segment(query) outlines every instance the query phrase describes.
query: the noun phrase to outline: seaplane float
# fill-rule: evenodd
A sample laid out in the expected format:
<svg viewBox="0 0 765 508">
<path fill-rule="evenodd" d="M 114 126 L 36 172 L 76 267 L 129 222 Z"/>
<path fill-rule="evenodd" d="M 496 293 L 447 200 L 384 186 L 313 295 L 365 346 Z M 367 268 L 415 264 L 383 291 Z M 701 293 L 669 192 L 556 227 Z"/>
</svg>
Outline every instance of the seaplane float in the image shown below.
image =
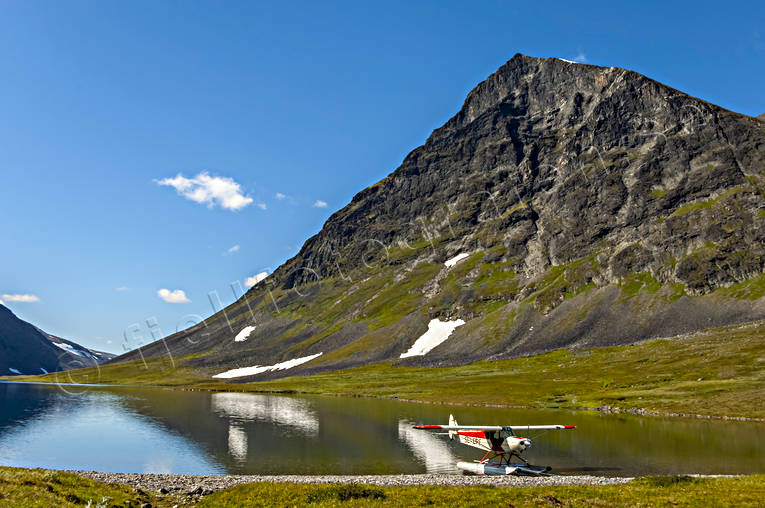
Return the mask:
<svg viewBox="0 0 765 508">
<path fill-rule="evenodd" d="M 415 425 L 413 429 L 446 431 L 451 440 L 457 439 L 461 443 L 487 452 L 480 461 L 469 462 L 460 460 L 456 464 L 458 468 L 464 472 L 481 475 L 508 475 L 531 476 L 547 475 L 551 468 L 547 466 L 538 466 L 530 464 L 520 455 L 526 450 L 531 447 L 532 443 L 531 439 L 516 435 L 520 431 L 538 431 L 574 429 L 573 425 L 535 425 L 513 426 L 471 426 L 459 425 L 453 415 L 449 415 L 449 425 Z M 523 463 L 511 463 L 512 457 L 516 457 Z"/>
</svg>

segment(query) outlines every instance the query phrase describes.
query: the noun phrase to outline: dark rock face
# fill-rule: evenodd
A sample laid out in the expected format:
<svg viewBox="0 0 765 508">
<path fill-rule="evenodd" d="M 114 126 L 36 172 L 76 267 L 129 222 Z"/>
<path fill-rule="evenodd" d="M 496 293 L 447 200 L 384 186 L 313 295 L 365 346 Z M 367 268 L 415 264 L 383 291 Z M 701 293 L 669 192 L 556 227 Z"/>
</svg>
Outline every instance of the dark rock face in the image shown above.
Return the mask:
<svg viewBox="0 0 765 508">
<path fill-rule="evenodd" d="M 15 316 L 7 307 L 0 305 L 0 375 L 39 374 L 75 368 L 91 367 L 108 360 L 116 355 L 90 350 L 71 341 L 50 335 Z"/>
<path fill-rule="evenodd" d="M 210 352 L 188 362 L 195 367 L 217 369 L 242 363 L 262 365 L 321 352 L 326 356 L 289 373 L 322 370 L 399 357 L 426 328 L 429 318 L 462 318 L 468 322 L 427 356 L 404 360 L 408 363 L 442 364 L 530 354 L 557 348 L 621 344 L 765 317 L 762 276 L 765 263 L 765 125 L 757 119 L 728 111 L 684 94 L 632 71 L 517 55 L 469 93 L 460 111 L 409 155 L 394 173 L 356 195 L 349 205 L 331 216 L 321 231 L 306 242 L 300 252 L 233 305 L 198 325 L 143 349 L 145 356 Z M 247 342 L 233 343 L 232 338 L 246 322 L 259 324 Z M 443 262 L 462 252 L 471 256 L 450 268 Z M 135 352 L 120 359 L 138 358 Z"/>
<path fill-rule="evenodd" d="M 445 215 L 459 215 L 451 220 L 450 228 L 470 232 L 487 220 L 525 203 L 526 208 L 503 219 L 488 246 L 501 241 L 519 257 L 524 257 L 523 270 L 529 276 L 538 275 L 548 267 L 587 255 L 597 243 L 610 242 L 614 255 L 624 259 L 619 247 L 635 249 L 634 243 L 641 243 L 640 265 L 629 268 L 636 272 L 649 266 L 656 271 L 671 258 L 680 258 L 707 239 L 720 245 L 713 260 L 729 264 L 714 279 L 706 280 L 695 266 L 680 266 L 673 272 L 662 272 L 660 280 L 689 283 L 695 292 L 704 293 L 722 284 L 744 280 L 762 272 L 765 236 L 750 213 L 740 215 L 737 210 L 723 210 L 706 226 L 689 223 L 696 217 L 683 215 L 656 222 L 686 204 L 712 200 L 725 191 L 736 192 L 736 201 L 744 208 L 754 212 L 763 204 L 760 190 L 746 178 L 759 178 L 765 166 L 765 144 L 762 126 L 750 118 L 730 112 L 678 92 L 634 72 L 517 55 L 471 92 L 459 113 L 431 135 L 425 145 L 413 151 L 390 177 L 358 194 L 347 207 L 333 215 L 319 234 L 307 241 L 300 253 L 280 271 L 286 287 L 311 280 L 313 273 L 295 267 L 310 267 L 324 277 L 360 266 L 371 239 L 389 245 L 412 233 L 425 237 L 425 223 L 437 234 Z M 744 259 L 731 254 L 750 247 L 756 250 Z M 734 232 L 725 232 L 720 223 L 736 222 Z"/>
</svg>

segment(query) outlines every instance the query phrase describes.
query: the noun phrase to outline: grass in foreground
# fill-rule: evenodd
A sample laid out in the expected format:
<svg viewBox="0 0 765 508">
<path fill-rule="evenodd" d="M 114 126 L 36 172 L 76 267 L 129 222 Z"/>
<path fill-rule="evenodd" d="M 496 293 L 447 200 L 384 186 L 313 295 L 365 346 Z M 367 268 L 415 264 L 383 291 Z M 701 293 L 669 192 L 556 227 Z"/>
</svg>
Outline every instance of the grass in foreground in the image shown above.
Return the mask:
<svg viewBox="0 0 765 508">
<path fill-rule="evenodd" d="M 494 504 L 505 506 L 726 506 L 736 507 L 759 506 L 765 497 L 765 474 L 731 478 L 695 478 L 684 476 L 662 476 L 644 477 L 623 485 L 601 486 L 513 487 L 452 487 L 430 486 L 386 487 L 352 484 L 334 485 L 279 483 L 254 483 L 230 488 L 204 497 L 196 507 L 300 506 L 485 506 Z M 147 503 L 155 507 L 178 506 L 194 506 L 194 501 L 189 497 L 146 492 L 127 486 L 104 483 L 83 478 L 71 473 L 47 470 L 0 467 L 0 506 L 46 507 L 51 506 L 140 506 Z"/>
<path fill-rule="evenodd" d="M 624 485 L 604 486 L 544 487 L 447 487 L 435 486 L 379 487 L 364 485 L 313 485 L 282 483 L 267 483 L 243 485 L 212 494 L 199 503 L 199 507 L 292 506 L 337 506 L 341 505 L 364 506 L 572 506 L 733 506 L 737 507 L 760 506 L 765 496 L 765 475 L 736 478 L 645 477 Z"/>
<path fill-rule="evenodd" d="M 106 507 L 119 506 L 129 506 L 138 507 L 147 503 L 155 507 L 171 507 L 184 501 L 181 497 L 142 491 L 129 486 L 102 483 L 81 477 L 75 474 L 50 470 L 0 467 L 0 507 L 98 506 Z"/>
<path fill-rule="evenodd" d="M 67 381 L 114 384 L 147 384 L 191 387 L 214 390 L 385 397 L 454 404 L 495 405 L 573 408 L 608 406 L 625 409 L 639 408 L 657 412 L 765 418 L 765 321 L 752 324 L 708 330 L 681 338 L 655 340 L 631 346 L 606 347 L 575 351 L 561 350 L 536 356 L 493 362 L 484 361 L 462 366 L 441 368 L 397 367 L 388 362 L 328 373 L 243 384 L 231 384 L 200 377 L 187 368 L 170 368 L 168 360 L 162 358 L 148 360 L 148 368 L 139 361 L 100 367 L 100 372 L 92 369 L 39 376 L 5 378 L 11 380 L 60 382 Z"/>
</svg>

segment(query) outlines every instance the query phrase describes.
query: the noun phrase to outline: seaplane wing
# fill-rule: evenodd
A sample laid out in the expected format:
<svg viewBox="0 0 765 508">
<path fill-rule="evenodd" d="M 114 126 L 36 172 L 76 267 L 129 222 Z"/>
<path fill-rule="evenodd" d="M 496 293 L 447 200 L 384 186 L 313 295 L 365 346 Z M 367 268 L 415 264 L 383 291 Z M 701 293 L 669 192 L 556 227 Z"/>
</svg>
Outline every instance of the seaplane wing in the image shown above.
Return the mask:
<svg viewBox="0 0 765 508">
<path fill-rule="evenodd" d="M 574 429 L 576 426 L 568 425 L 531 425 L 509 426 L 477 426 L 455 425 L 415 425 L 414 429 L 427 430 L 464 431 L 486 431 L 490 432 L 497 431 L 502 431 L 511 432 L 523 430 L 547 430 L 570 429 Z"/>
<path fill-rule="evenodd" d="M 549 467 L 532 466 L 520 455 L 526 450 L 531 447 L 532 443 L 531 439 L 518 436 L 519 432 L 537 430 L 541 431 L 550 430 L 574 429 L 576 426 L 559 424 L 551 425 L 486 426 L 480 425 L 459 425 L 452 414 L 447 425 L 430 424 L 422 425 L 415 425 L 413 429 L 446 431 L 450 439 L 457 439 L 460 443 L 482 450 L 486 452 L 482 459 L 476 462 L 459 461 L 456 466 L 464 471 L 479 474 L 547 474 Z M 518 457 L 524 464 L 510 464 L 511 457 Z"/>
</svg>

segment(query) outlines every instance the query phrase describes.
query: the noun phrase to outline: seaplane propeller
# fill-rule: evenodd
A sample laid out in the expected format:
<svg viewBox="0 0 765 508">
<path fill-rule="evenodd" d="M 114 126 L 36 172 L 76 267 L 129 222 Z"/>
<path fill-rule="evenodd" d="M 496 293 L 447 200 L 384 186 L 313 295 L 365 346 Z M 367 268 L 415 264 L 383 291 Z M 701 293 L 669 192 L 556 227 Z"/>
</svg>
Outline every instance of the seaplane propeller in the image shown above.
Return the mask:
<svg viewBox="0 0 765 508">
<path fill-rule="evenodd" d="M 472 473 L 486 475 L 505 475 L 509 474 L 524 475 L 539 475 L 546 474 L 551 468 L 531 465 L 521 454 L 532 446 L 532 439 L 516 435 L 519 430 L 537 430 L 541 431 L 571 429 L 576 427 L 569 425 L 536 425 L 514 426 L 471 426 L 459 425 L 452 414 L 447 425 L 415 425 L 414 429 L 427 430 L 447 430 L 437 434 L 448 434 L 451 440 L 457 439 L 460 443 L 487 451 L 480 461 L 473 462 L 457 461 L 457 467 L 461 470 Z M 524 464 L 511 464 L 510 460 L 515 456 Z"/>
</svg>

